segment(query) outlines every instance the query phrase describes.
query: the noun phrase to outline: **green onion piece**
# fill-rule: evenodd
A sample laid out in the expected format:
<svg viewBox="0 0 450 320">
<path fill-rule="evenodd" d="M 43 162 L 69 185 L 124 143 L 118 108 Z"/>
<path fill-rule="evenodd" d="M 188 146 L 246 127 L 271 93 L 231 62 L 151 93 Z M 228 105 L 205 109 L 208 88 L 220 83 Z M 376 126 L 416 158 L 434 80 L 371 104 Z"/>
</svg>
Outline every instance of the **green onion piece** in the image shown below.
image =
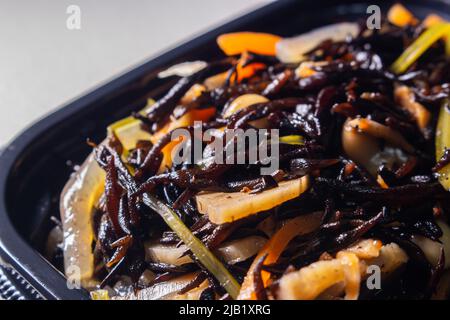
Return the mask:
<svg viewBox="0 0 450 320">
<path fill-rule="evenodd" d="M 450 23 L 439 23 L 429 28 L 420 35 L 402 54 L 393 64 L 391 68 L 394 73 L 399 74 L 405 72 L 426 50 L 434 43 L 444 36 L 450 34 Z"/>
<path fill-rule="evenodd" d="M 302 136 L 298 135 L 287 135 L 289 136 L 284 136 L 279 138 L 279 142 L 282 143 L 294 145 L 302 145 L 304 144 L 304 140 Z"/>
<path fill-rule="evenodd" d="M 446 148 L 450 148 L 450 112 L 448 108 L 449 106 L 449 101 L 447 98 L 442 105 L 439 115 L 436 131 L 436 137 L 435 141 L 436 151 L 436 161 L 439 161 L 445 152 Z M 439 180 L 443 187 L 448 191 L 450 191 L 450 165 L 447 165 L 439 171 Z"/>
<path fill-rule="evenodd" d="M 225 267 L 209 249 L 196 237 L 192 233 L 186 225 L 185 225 L 174 211 L 161 201 L 148 193 L 143 196 L 143 202 L 159 214 L 160 214 L 166 223 L 178 236 L 208 271 L 210 271 L 233 299 L 236 299 L 240 290 L 240 285 Z"/>
</svg>

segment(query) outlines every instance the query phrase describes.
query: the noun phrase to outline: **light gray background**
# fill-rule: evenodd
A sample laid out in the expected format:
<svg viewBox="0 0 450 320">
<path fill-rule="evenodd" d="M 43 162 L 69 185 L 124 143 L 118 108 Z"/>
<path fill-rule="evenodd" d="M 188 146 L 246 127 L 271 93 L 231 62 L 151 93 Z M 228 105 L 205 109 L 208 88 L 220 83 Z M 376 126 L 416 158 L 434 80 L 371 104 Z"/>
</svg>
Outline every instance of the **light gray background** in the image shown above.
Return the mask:
<svg viewBox="0 0 450 320">
<path fill-rule="evenodd" d="M 267 4 L 270 0 L 90 0 L 0 0 L 0 146 L 5 144 L 15 135 L 25 127 L 69 100 L 146 60 L 158 53 L 173 46 L 180 41 L 187 39 L 257 7 Z M 72 4 L 78 5 L 81 9 L 81 30 L 67 30 L 66 25 L 67 15 L 66 8 Z"/>
</svg>

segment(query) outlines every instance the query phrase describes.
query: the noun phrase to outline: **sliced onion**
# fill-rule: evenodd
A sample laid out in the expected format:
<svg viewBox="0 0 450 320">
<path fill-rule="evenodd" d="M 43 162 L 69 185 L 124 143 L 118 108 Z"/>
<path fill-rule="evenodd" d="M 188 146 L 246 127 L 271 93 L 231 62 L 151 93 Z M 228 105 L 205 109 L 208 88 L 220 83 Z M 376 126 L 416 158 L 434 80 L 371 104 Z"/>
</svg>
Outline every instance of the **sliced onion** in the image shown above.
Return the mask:
<svg viewBox="0 0 450 320">
<path fill-rule="evenodd" d="M 435 148 L 436 152 L 436 161 L 439 161 L 445 152 L 446 148 L 450 148 L 450 113 L 448 107 L 450 101 L 447 99 L 445 99 L 441 106 L 438 119 L 436 130 Z M 439 171 L 439 180 L 443 187 L 448 191 L 450 191 L 450 165 L 447 165 Z"/>
<path fill-rule="evenodd" d="M 178 294 L 178 291 L 184 287 L 196 277 L 198 273 L 190 273 L 164 282 L 158 283 L 152 286 L 141 290 L 136 293 L 131 293 L 123 297 L 114 297 L 113 300 L 183 300 L 198 300 L 202 291 L 207 287 L 207 281 L 205 281 L 198 287 L 191 290 L 184 294 Z"/>
<path fill-rule="evenodd" d="M 203 83 L 206 87 L 207 89 L 211 91 L 217 88 L 218 88 L 222 87 L 225 83 L 227 78 L 227 72 L 223 72 L 218 74 L 217 74 L 207 78 Z"/>
<path fill-rule="evenodd" d="M 299 299 L 336 298 L 341 296 L 344 291 L 346 299 L 358 299 L 361 280 L 368 276 L 364 271 L 367 266 L 371 265 L 375 265 L 379 266 L 382 272 L 382 279 L 384 279 L 408 261 L 408 257 L 404 251 L 395 243 L 390 243 L 379 248 L 380 243 L 369 239 L 361 241 L 358 246 L 349 248 L 355 252 L 351 252 L 346 249 L 337 253 L 336 258 L 329 260 L 320 260 L 298 270 L 283 275 L 279 281 L 278 298 L 288 300 Z M 371 259 L 365 259 L 362 257 L 370 257 L 376 255 L 376 257 Z M 361 254 L 359 259 L 357 253 Z"/>
<path fill-rule="evenodd" d="M 140 277 L 138 283 L 141 287 L 148 287 L 151 282 L 156 278 L 156 276 L 154 272 L 148 269 L 144 271 Z"/>
<path fill-rule="evenodd" d="M 304 58 L 304 54 L 313 49 L 318 45 L 325 40 L 330 39 L 334 41 L 343 41 L 349 36 L 355 37 L 359 31 L 359 26 L 355 23 L 346 23 L 338 23 L 318 28 L 311 31 L 295 37 L 282 39 L 276 45 L 276 55 L 278 59 L 285 63 L 296 63 L 302 61 Z"/>
<path fill-rule="evenodd" d="M 259 251 L 266 242 L 265 238 L 258 236 L 252 236 L 244 238 L 230 241 L 224 243 L 217 248 L 216 253 L 222 260 L 229 264 L 233 264 L 244 261 L 253 256 Z M 177 246 L 175 245 L 169 245 L 147 242 L 145 245 L 146 261 L 174 265 L 178 266 L 192 262 L 192 259 L 187 255 L 182 255 L 189 249 L 184 245 Z"/>
<path fill-rule="evenodd" d="M 273 215 L 271 215 L 262 221 L 257 225 L 257 229 L 263 232 L 266 236 L 270 238 L 275 233 L 277 225 L 275 218 L 274 219 Z"/>
<path fill-rule="evenodd" d="M 322 66 L 328 64 L 328 62 L 324 61 L 303 61 L 295 70 L 295 74 L 296 78 L 300 79 L 301 78 L 306 78 L 315 74 L 316 74 L 316 71 L 312 68 Z"/>
<path fill-rule="evenodd" d="M 383 278 L 387 276 L 393 272 L 402 265 L 406 263 L 409 259 L 407 255 L 404 250 L 399 247 L 396 243 L 390 243 L 383 246 L 380 251 L 379 256 L 373 259 L 366 260 L 366 265 L 378 265 L 381 270 Z"/>
<path fill-rule="evenodd" d="M 443 233 L 442 237 L 439 239 L 444 245 L 445 265 L 445 269 L 450 268 L 450 229 L 449 225 L 441 220 L 438 220 L 437 222 Z"/>
<path fill-rule="evenodd" d="M 348 118 L 344 124 L 342 131 L 342 145 L 345 152 L 352 160 L 366 168 L 373 176 L 377 176 L 377 170 L 381 164 L 386 164 L 390 165 L 396 163 L 403 163 L 407 161 L 408 157 L 406 153 L 412 153 L 414 149 L 405 139 L 402 135 L 390 128 L 367 118 L 358 118 L 352 119 Z M 385 140 L 387 144 L 381 149 L 378 139 Z"/>
<path fill-rule="evenodd" d="M 76 173 L 70 178 L 63 190 L 60 200 L 60 211 L 63 228 L 63 234 L 64 264 L 66 276 L 71 277 L 76 277 L 72 280 L 80 281 L 82 286 L 86 288 L 91 287 L 95 284 L 93 279 L 94 271 L 94 258 L 92 250 L 92 243 L 94 236 L 93 232 L 92 217 L 94 206 L 97 202 L 104 188 L 105 173 L 98 165 L 91 154 Z"/>
</svg>

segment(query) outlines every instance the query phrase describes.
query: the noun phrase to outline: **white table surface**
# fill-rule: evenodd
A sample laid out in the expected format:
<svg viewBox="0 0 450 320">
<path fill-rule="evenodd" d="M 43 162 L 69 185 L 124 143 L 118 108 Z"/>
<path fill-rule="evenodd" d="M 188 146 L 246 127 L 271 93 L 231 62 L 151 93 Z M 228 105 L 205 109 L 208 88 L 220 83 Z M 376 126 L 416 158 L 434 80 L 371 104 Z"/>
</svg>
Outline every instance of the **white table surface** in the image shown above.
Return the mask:
<svg viewBox="0 0 450 320">
<path fill-rule="evenodd" d="M 19 132 L 30 124 L 69 100 L 135 65 L 180 42 L 239 15 L 269 2 L 269 0 L 97 0 L 0 0 L 0 146 L 5 144 Z M 81 8 L 81 30 L 67 30 L 66 21 L 69 16 L 66 12 L 67 7 L 73 4 Z"/>
</svg>

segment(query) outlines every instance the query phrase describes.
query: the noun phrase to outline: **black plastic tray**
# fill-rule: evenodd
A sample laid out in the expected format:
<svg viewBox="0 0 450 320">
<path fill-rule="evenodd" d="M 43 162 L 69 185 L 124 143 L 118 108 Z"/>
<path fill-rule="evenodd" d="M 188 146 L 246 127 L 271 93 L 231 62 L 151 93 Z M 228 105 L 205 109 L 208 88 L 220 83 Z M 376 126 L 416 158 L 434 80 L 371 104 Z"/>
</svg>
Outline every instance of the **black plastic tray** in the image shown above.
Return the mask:
<svg viewBox="0 0 450 320">
<path fill-rule="evenodd" d="M 240 30 L 264 31 L 286 36 L 297 34 L 315 27 L 340 21 L 356 20 L 365 16 L 368 5 L 378 2 L 384 11 L 393 1 L 316 1 L 280 1 L 273 3 L 226 24 L 180 46 L 134 69 L 68 104 L 35 124 L 26 130 L 7 146 L 0 155 L 0 256 L 11 266 L 45 299 L 88 299 L 87 293 L 82 290 L 69 290 L 63 275 L 41 256 L 47 234 L 51 227 L 49 216 L 58 214 L 58 203 L 59 195 L 72 170 L 68 162 L 81 163 L 91 150 L 85 143 L 88 137 L 99 142 L 104 137 L 106 125 L 127 115 L 133 110 L 137 110 L 142 107 L 148 97 L 158 97 L 174 83 L 159 80 L 156 76 L 158 71 L 174 63 L 196 59 L 213 60 L 221 54 L 215 44 L 216 37 L 222 33 Z M 432 11 L 450 19 L 450 1 L 426 0 L 428 1 L 403 1 L 417 16 L 423 17 Z"/>
</svg>

